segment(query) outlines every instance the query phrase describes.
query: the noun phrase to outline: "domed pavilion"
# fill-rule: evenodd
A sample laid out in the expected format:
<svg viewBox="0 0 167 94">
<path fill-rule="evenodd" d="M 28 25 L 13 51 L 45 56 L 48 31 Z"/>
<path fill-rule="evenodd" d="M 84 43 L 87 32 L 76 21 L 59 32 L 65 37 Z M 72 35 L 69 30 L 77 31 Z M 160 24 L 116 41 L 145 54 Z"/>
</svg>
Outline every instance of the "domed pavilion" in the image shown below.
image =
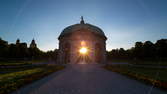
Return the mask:
<svg viewBox="0 0 167 94">
<path fill-rule="evenodd" d="M 106 57 L 106 41 L 107 39 L 103 31 L 98 27 L 84 22 L 83 17 L 81 17 L 81 20 L 79 24 L 75 24 L 67 27 L 63 30 L 58 38 L 59 42 L 59 45 L 58 62 L 63 63 L 82 63 L 80 62 L 89 63 L 105 63 Z"/>
</svg>

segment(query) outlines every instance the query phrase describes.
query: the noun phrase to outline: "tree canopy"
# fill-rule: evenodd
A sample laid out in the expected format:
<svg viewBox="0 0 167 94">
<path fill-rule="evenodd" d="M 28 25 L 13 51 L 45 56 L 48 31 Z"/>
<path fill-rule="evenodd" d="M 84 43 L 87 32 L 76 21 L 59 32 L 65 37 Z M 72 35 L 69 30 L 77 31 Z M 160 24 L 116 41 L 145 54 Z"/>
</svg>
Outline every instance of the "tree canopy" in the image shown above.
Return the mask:
<svg viewBox="0 0 167 94">
<path fill-rule="evenodd" d="M 108 59 L 132 59 L 147 60 L 167 60 L 167 39 L 159 39 L 161 40 L 157 40 L 156 43 L 152 43 L 151 41 L 140 42 L 136 42 L 134 46 L 135 47 L 133 47 L 130 49 L 125 50 L 122 48 L 118 49 L 114 49 L 110 51 L 107 52 L 107 55 Z"/>
<path fill-rule="evenodd" d="M 39 60 L 44 59 L 54 59 L 54 60 L 56 59 L 57 51 L 58 50 L 52 51 L 44 52 L 39 49 L 36 44 L 34 38 L 32 41 L 29 47 L 28 48 L 27 43 L 24 42 L 22 43 L 21 44 L 19 39 L 16 40 L 16 43 L 14 43 L 8 44 L 8 42 L 4 40 L 3 41 L 0 37 L 0 60 L 10 60 L 8 59 L 17 60 L 37 60 L 41 59 Z"/>
</svg>

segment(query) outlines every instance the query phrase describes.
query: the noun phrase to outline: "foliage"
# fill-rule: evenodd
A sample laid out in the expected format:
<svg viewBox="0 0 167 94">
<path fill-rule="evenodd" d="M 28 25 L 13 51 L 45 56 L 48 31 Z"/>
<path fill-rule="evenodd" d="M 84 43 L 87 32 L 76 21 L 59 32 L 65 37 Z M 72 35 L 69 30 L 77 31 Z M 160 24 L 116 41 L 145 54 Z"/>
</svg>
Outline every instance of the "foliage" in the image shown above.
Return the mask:
<svg viewBox="0 0 167 94">
<path fill-rule="evenodd" d="M 35 43 L 35 40 L 32 40 L 32 43 L 30 45 L 32 46 L 28 47 L 27 48 L 27 43 L 20 43 L 20 42 L 19 38 L 14 45 L 14 43 L 10 44 L 7 43 L 9 42 L 2 40 L 0 37 L 0 58 L 1 62 L 3 60 L 49 60 L 47 59 L 51 60 L 50 59 L 56 60 L 57 57 L 56 56 L 58 51 L 57 49 L 53 51 L 44 52 L 42 51 L 38 48 L 37 47 Z"/>
<path fill-rule="evenodd" d="M 111 51 L 107 52 L 107 56 L 109 60 L 119 59 L 123 59 L 128 60 L 126 59 L 137 60 L 159 60 L 166 61 L 167 59 L 167 39 L 160 39 L 162 40 L 158 40 L 155 44 L 150 41 L 147 41 L 143 43 L 141 42 L 137 42 L 135 43 L 135 47 L 130 48 L 132 49 L 125 50 L 122 48 L 118 49 L 114 49 Z"/>
</svg>

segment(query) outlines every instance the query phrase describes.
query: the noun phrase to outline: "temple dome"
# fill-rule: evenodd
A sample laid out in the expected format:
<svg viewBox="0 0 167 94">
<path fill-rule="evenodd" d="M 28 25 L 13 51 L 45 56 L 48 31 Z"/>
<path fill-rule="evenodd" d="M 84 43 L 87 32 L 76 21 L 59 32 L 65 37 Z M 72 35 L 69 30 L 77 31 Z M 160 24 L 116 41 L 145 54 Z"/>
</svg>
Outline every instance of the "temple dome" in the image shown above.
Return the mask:
<svg viewBox="0 0 167 94">
<path fill-rule="evenodd" d="M 83 18 L 81 18 L 81 20 L 80 24 L 76 24 L 66 27 L 61 33 L 59 37 L 60 38 L 70 34 L 79 30 L 84 29 L 89 30 L 91 32 L 99 35 L 106 38 L 106 37 L 103 31 L 98 27 L 91 24 L 85 23 L 84 22 Z"/>
</svg>

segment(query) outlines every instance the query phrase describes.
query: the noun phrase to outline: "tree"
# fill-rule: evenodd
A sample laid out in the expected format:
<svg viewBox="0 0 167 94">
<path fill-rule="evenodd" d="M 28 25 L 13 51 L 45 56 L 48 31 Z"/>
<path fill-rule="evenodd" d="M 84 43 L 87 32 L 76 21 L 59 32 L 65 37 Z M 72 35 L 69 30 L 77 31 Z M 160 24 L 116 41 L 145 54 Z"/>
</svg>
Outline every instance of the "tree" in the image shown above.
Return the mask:
<svg viewBox="0 0 167 94">
<path fill-rule="evenodd" d="M 0 38 L 0 58 L 6 58 L 8 54 L 8 42 L 3 40 Z"/>
<path fill-rule="evenodd" d="M 143 45 L 143 49 L 142 53 L 143 51 L 143 56 L 145 59 L 150 58 L 150 59 L 155 57 L 155 50 L 156 52 L 154 45 L 151 41 L 146 41 Z"/>
<path fill-rule="evenodd" d="M 16 58 L 17 56 L 17 49 L 15 44 L 10 44 L 9 46 L 9 50 L 8 57 L 11 58 Z"/>
<path fill-rule="evenodd" d="M 143 47 L 143 43 L 141 42 L 136 42 L 135 45 L 133 54 L 135 58 L 137 58 L 141 59 L 143 56 L 142 57 L 143 53 L 142 54 Z"/>
<path fill-rule="evenodd" d="M 19 52 L 20 56 L 19 54 L 20 58 L 24 58 L 24 59 L 28 57 L 29 52 L 28 51 L 27 44 L 25 43 L 20 43 L 19 46 L 20 54 Z"/>
<path fill-rule="evenodd" d="M 155 44 L 156 49 L 156 53 L 158 56 L 158 58 L 166 58 L 167 60 L 167 39 L 160 39 L 162 40 L 158 40 Z"/>
</svg>

